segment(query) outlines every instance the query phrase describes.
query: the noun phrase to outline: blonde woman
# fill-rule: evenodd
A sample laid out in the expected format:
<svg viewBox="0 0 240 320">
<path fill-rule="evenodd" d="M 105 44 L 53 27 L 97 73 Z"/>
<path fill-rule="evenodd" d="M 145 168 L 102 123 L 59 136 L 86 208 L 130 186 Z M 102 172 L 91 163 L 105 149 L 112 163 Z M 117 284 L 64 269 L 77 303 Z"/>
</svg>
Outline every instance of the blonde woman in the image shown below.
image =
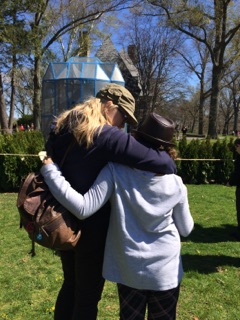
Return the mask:
<svg viewBox="0 0 240 320">
<path fill-rule="evenodd" d="M 97 98 L 92 98 L 70 110 L 63 113 L 57 120 L 55 132 L 51 134 L 47 146 L 48 153 L 52 156 L 54 162 L 59 164 L 63 155 L 74 138 L 76 142 L 65 160 L 62 170 L 63 174 L 74 189 L 83 194 L 90 188 L 101 170 L 109 161 L 116 162 L 140 169 L 166 174 L 174 173 L 176 169 L 174 162 L 167 153 L 142 145 L 130 135 L 121 130 L 125 123 L 136 125 L 137 121 L 134 115 L 135 105 L 134 99 L 130 92 L 120 85 L 111 84 L 98 92 Z M 56 302 L 54 320 L 97 320 L 97 304 L 101 298 L 104 282 L 102 275 L 102 268 L 105 243 L 109 221 L 110 205 L 108 201 L 95 215 L 83 221 L 81 227 L 82 232 L 80 241 L 74 251 L 64 251 L 60 252 L 64 276 L 64 281 Z"/>
</svg>

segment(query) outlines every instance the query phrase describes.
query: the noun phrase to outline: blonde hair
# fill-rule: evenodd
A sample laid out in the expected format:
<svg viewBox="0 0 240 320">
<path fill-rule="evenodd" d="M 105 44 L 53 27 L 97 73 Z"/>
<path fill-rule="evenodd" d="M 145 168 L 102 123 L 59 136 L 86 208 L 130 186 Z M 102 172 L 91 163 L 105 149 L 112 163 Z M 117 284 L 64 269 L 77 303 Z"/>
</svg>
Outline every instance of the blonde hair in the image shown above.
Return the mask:
<svg viewBox="0 0 240 320">
<path fill-rule="evenodd" d="M 58 117 L 56 125 L 55 132 L 58 133 L 63 129 L 66 129 L 73 134 L 75 138 L 79 144 L 85 144 L 88 149 L 93 143 L 94 135 L 98 129 L 98 133 L 99 135 L 104 125 L 107 124 L 111 125 L 106 112 L 106 105 L 96 98 L 93 97 L 81 104 L 78 104 L 73 108 L 64 112 Z"/>
</svg>

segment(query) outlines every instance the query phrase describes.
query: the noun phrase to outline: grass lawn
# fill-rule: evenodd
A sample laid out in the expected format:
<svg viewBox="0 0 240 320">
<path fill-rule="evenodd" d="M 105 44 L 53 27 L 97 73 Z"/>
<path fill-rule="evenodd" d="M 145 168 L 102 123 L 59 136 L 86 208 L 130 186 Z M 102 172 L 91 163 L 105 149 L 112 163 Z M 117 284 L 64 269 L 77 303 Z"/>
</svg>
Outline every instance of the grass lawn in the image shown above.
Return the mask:
<svg viewBox="0 0 240 320">
<path fill-rule="evenodd" d="M 178 315 L 177 320 L 240 320 L 240 243 L 231 238 L 230 234 L 234 229 L 236 223 L 235 210 L 235 188 L 230 188 L 218 185 L 188 185 L 190 207 L 195 223 L 195 229 L 187 239 L 182 239 L 182 251 L 185 276 L 182 283 L 178 307 Z M 53 320 L 54 305 L 57 294 L 62 282 L 62 272 L 59 258 L 49 250 L 36 245 L 36 255 L 33 259 L 28 253 L 31 247 L 31 243 L 25 231 L 19 228 L 19 216 L 15 205 L 17 196 L 14 192 L 7 194 L 0 194 L 0 224 L 1 228 L 0 243 L 0 319 L 17 320 Z M 99 307 L 99 320 L 118 319 L 118 299 L 115 285 L 107 281 Z"/>
</svg>

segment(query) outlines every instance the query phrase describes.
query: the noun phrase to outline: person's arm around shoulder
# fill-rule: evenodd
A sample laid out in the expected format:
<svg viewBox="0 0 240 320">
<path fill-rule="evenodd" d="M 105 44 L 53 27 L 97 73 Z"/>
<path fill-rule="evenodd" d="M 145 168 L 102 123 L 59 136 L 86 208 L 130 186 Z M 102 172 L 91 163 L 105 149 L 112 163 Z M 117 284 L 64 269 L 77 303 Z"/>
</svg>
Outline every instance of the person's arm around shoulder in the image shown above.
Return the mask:
<svg viewBox="0 0 240 320">
<path fill-rule="evenodd" d="M 104 153 L 108 161 L 116 162 L 143 170 L 155 172 L 157 173 L 168 174 L 176 173 L 176 165 L 172 158 L 168 154 L 167 152 L 158 150 L 144 145 L 136 140 L 131 134 L 128 134 L 122 130 L 117 129 L 119 128 L 108 126 L 110 127 L 105 127 L 105 131 L 101 133 L 99 143 L 103 144 Z"/>
<path fill-rule="evenodd" d="M 58 202 L 61 204 L 78 218 L 80 219 L 84 219 L 90 216 L 101 208 L 109 199 L 113 190 L 114 186 L 111 173 L 107 165 L 103 168 L 95 182 L 87 193 L 84 194 L 84 196 L 71 187 L 69 183 L 63 176 L 59 168 L 56 164 L 52 162 L 52 159 L 48 157 L 43 160 L 43 165 L 40 171 L 51 192 Z"/>
</svg>

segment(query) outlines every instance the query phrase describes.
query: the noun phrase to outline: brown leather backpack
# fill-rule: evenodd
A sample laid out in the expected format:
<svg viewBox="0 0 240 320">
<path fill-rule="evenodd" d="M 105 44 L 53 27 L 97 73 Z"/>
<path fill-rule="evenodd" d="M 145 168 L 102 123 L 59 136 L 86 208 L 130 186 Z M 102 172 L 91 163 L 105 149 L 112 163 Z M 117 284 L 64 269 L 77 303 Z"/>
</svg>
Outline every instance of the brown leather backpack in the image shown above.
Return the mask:
<svg viewBox="0 0 240 320">
<path fill-rule="evenodd" d="M 80 238 L 81 232 L 81 223 L 83 223 L 61 205 L 53 196 L 50 191 L 41 174 L 37 172 L 31 172 L 23 182 L 20 188 L 17 199 L 17 206 L 20 216 L 20 227 L 24 227 L 32 241 L 32 248 L 30 252 L 34 257 L 35 253 L 35 248 L 34 244 L 35 242 L 42 246 L 55 250 L 70 250 L 74 248 Z M 69 150 L 68 148 L 63 160 L 64 160 Z"/>
</svg>

